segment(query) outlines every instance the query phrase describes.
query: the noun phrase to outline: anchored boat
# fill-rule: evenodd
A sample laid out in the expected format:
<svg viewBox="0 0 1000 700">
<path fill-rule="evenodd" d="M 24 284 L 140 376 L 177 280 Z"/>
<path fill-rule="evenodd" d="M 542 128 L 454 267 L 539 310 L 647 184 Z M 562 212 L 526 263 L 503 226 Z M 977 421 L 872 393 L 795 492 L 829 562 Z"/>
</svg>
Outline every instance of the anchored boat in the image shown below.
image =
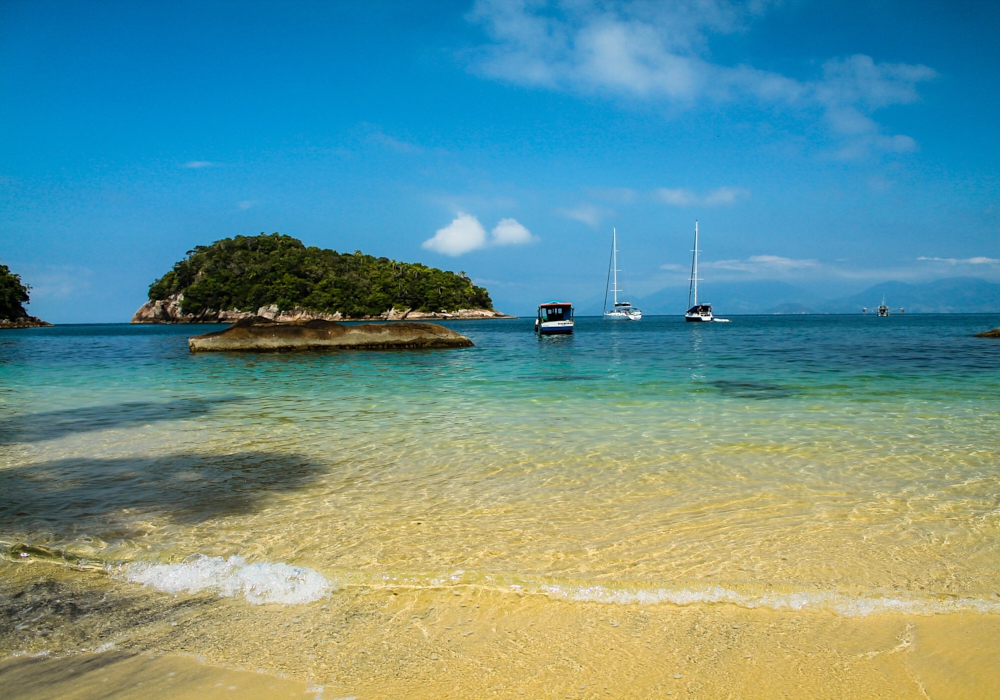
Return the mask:
<svg viewBox="0 0 1000 700">
<path fill-rule="evenodd" d="M 882 303 L 878 306 L 876 311 L 878 317 L 890 317 L 890 308 L 887 306 L 884 295 L 883 298 Z M 862 311 L 863 313 L 867 313 L 867 308 L 863 306 Z M 905 313 L 905 309 L 900 307 L 899 312 L 901 313 Z"/>
<path fill-rule="evenodd" d="M 567 302 L 552 301 L 538 306 L 538 313 L 535 323 L 535 332 L 541 335 L 560 334 L 569 334 L 573 333 L 574 323 L 573 317 L 574 313 L 572 304 Z"/>
<path fill-rule="evenodd" d="M 693 255 L 689 291 L 689 308 L 685 315 L 685 321 L 690 322 L 728 322 L 728 319 L 715 318 L 710 304 L 699 303 L 698 296 L 698 256 L 699 252 L 698 245 L 699 238 L 698 224 L 696 220 L 695 229 Z"/>
<path fill-rule="evenodd" d="M 613 320 L 640 320 L 642 316 L 641 310 L 632 306 L 629 302 L 618 302 L 618 293 L 623 290 L 619 289 L 618 281 L 617 254 L 617 247 L 616 228 L 613 228 L 613 240 L 611 261 L 609 265 L 608 280 L 604 303 L 604 317 Z M 609 291 L 613 292 L 613 308 L 609 311 L 607 307 L 607 299 Z M 609 286 L 613 276 L 613 286 Z"/>
</svg>

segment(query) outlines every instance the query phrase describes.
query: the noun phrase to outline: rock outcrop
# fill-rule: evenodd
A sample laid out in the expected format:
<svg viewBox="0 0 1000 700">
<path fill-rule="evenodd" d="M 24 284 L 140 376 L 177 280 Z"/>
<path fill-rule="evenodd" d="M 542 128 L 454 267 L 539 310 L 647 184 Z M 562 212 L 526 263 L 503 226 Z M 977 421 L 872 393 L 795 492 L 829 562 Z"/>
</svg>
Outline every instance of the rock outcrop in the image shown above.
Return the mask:
<svg viewBox="0 0 1000 700">
<path fill-rule="evenodd" d="M 1000 328 L 976 334 L 975 337 L 992 338 L 1000 338 Z"/>
<path fill-rule="evenodd" d="M 258 317 L 280 322 L 290 322 L 314 320 L 337 321 L 347 320 L 340 313 L 326 314 L 299 308 L 281 311 L 274 305 L 260 307 L 256 312 L 231 310 L 225 311 L 207 310 L 197 314 L 184 314 L 181 309 L 184 294 L 176 294 L 166 299 L 146 302 L 134 315 L 130 322 L 134 324 L 186 323 L 234 323 L 240 320 Z M 463 309 L 451 312 L 424 312 L 393 308 L 377 316 L 349 319 L 362 321 L 443 320 L 510 319 L 517 317 L 486 309 Z"/>
<path fill-rule="evenodd" d="M 221 351 L 241 351 L 274 352 L 304 350 L 368 349 L 416 349 L 472 347 L 472 341 L 458 333 L 437 324 L 408 322 L 383 324 L 349 325 L 319 319 L 282 322 L 262 317 L 253 317 L 240 320 L 227 329 L 189 338 L 190 352 Z"/>
<path fill-rule="evenodd" d="M 44 327 L 50 327 L 54 325 L 44 321 L 37 317 L 31 316 L 25 316 L 17 319 L 0 319 L 0 330 L 5 329 L 18 329 Z"/>
</svg>

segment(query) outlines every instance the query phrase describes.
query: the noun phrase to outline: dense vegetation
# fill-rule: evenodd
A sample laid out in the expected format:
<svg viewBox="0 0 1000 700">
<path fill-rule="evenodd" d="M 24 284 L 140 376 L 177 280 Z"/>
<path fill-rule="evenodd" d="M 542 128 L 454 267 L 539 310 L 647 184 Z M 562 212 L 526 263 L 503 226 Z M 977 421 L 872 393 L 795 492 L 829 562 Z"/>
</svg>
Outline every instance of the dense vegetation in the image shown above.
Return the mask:
<svg viewBox="0 0 1000 700">
<path fill-rule="evenodd" d="M 20 276 L 11 272 L 7 266 L 0 264 L 0 319 L 7 320 L 16 320 L 29 316 L 22 305 L 29 301 L 29 287 L 21 283 Z"/>
<path fill-rule="evenodd" d="M 256 236 L 238 236 L 195 248 L 169 272 L 150 286 L 149 300 L 163 299 L 183 291 L 181 310 L 185 313 L 198 313 L 207 309 L 255 311 L 261 306 L 276 304 L 281 311 L 298 307 L 325 313 L 340 313 L 347 317 L 375 316 L 395 307 L 423 311 L 450 311 L 466 308 L 492 309 L 492 302 L 487 291 L 474 285 L 464 273 L 448 272 L 418 264 L 401 263 L 360 253 L 342 254 L 332 250 L 304 246 L 298 239 L 276 233 Z"/>
</svg>

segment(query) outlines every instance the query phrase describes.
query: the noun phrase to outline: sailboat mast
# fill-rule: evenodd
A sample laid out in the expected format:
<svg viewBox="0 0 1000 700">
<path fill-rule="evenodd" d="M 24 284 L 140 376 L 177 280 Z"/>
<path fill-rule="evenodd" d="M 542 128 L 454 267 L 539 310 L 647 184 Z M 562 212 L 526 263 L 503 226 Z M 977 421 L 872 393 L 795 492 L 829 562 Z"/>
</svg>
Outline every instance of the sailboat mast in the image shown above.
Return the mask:
<svg viewBox="0 0 1000 700">
<path fill-rule="evenodd" d="M 698 222 L 696 219 L 695 234 L 694 259 L 694 305 L 698 306 L 698 251 Z"/>
<path fill-rule="evenodd" d="M 696 219 L 695 232 L 695 237 L 692 262 L 691 274 L 689 286 L 689 309 L 698 305 L 697 283 L 698 281 L 698 223 Z"/>
<path fill-rule="evenodd" d="M 614 303 L 616 310 L 618 305 L 618 300 L 617 296 L 618 290 L 617 274 L 618 270 L 617 265 L 617 253 L 616 230 L 616 226 L 613 230 L 613 259 L 614 281 L 614 285 L 613 289 L 614 295 Z"/>
</svg>

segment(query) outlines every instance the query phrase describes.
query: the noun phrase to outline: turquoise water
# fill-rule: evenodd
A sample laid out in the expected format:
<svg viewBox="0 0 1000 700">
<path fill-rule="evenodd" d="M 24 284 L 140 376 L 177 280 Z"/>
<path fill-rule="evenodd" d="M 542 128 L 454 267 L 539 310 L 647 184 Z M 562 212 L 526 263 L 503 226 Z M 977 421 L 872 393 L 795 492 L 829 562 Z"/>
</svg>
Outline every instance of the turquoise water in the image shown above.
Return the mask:
<svg viewBox="0 0 1000 700">
<path fill-rule="evenodd" d="M 159 571 L 179 579 L 228 575 L 213 564 L 237 555 L 253 565 L 305 567 L 331 585 L 436 586 L 470 582 L 558 597 L 629 602 L 723 600 L 749 606 L 824 607 L 848 615 L 883 609 L 1000 611 L 1000 342 L 971 336 L 1000 324 L 998 317 L 910 315 L 880 319 L 870 316 L 734 317 L 729 324 L 685 324 L 680 317 L 648 317 L 637 323 L 580 317 L 574 336 L 537 338 L 530 320 L 445 323 L 472 338 L 476 348 L 440 351 L 273 354 L 188 354 L 186 338 L 212 328 L 109 325 L 9 331 L 0 336 L 0 538 L 5 547 L 28 542 L 117 571 Z"/>
</svg>

